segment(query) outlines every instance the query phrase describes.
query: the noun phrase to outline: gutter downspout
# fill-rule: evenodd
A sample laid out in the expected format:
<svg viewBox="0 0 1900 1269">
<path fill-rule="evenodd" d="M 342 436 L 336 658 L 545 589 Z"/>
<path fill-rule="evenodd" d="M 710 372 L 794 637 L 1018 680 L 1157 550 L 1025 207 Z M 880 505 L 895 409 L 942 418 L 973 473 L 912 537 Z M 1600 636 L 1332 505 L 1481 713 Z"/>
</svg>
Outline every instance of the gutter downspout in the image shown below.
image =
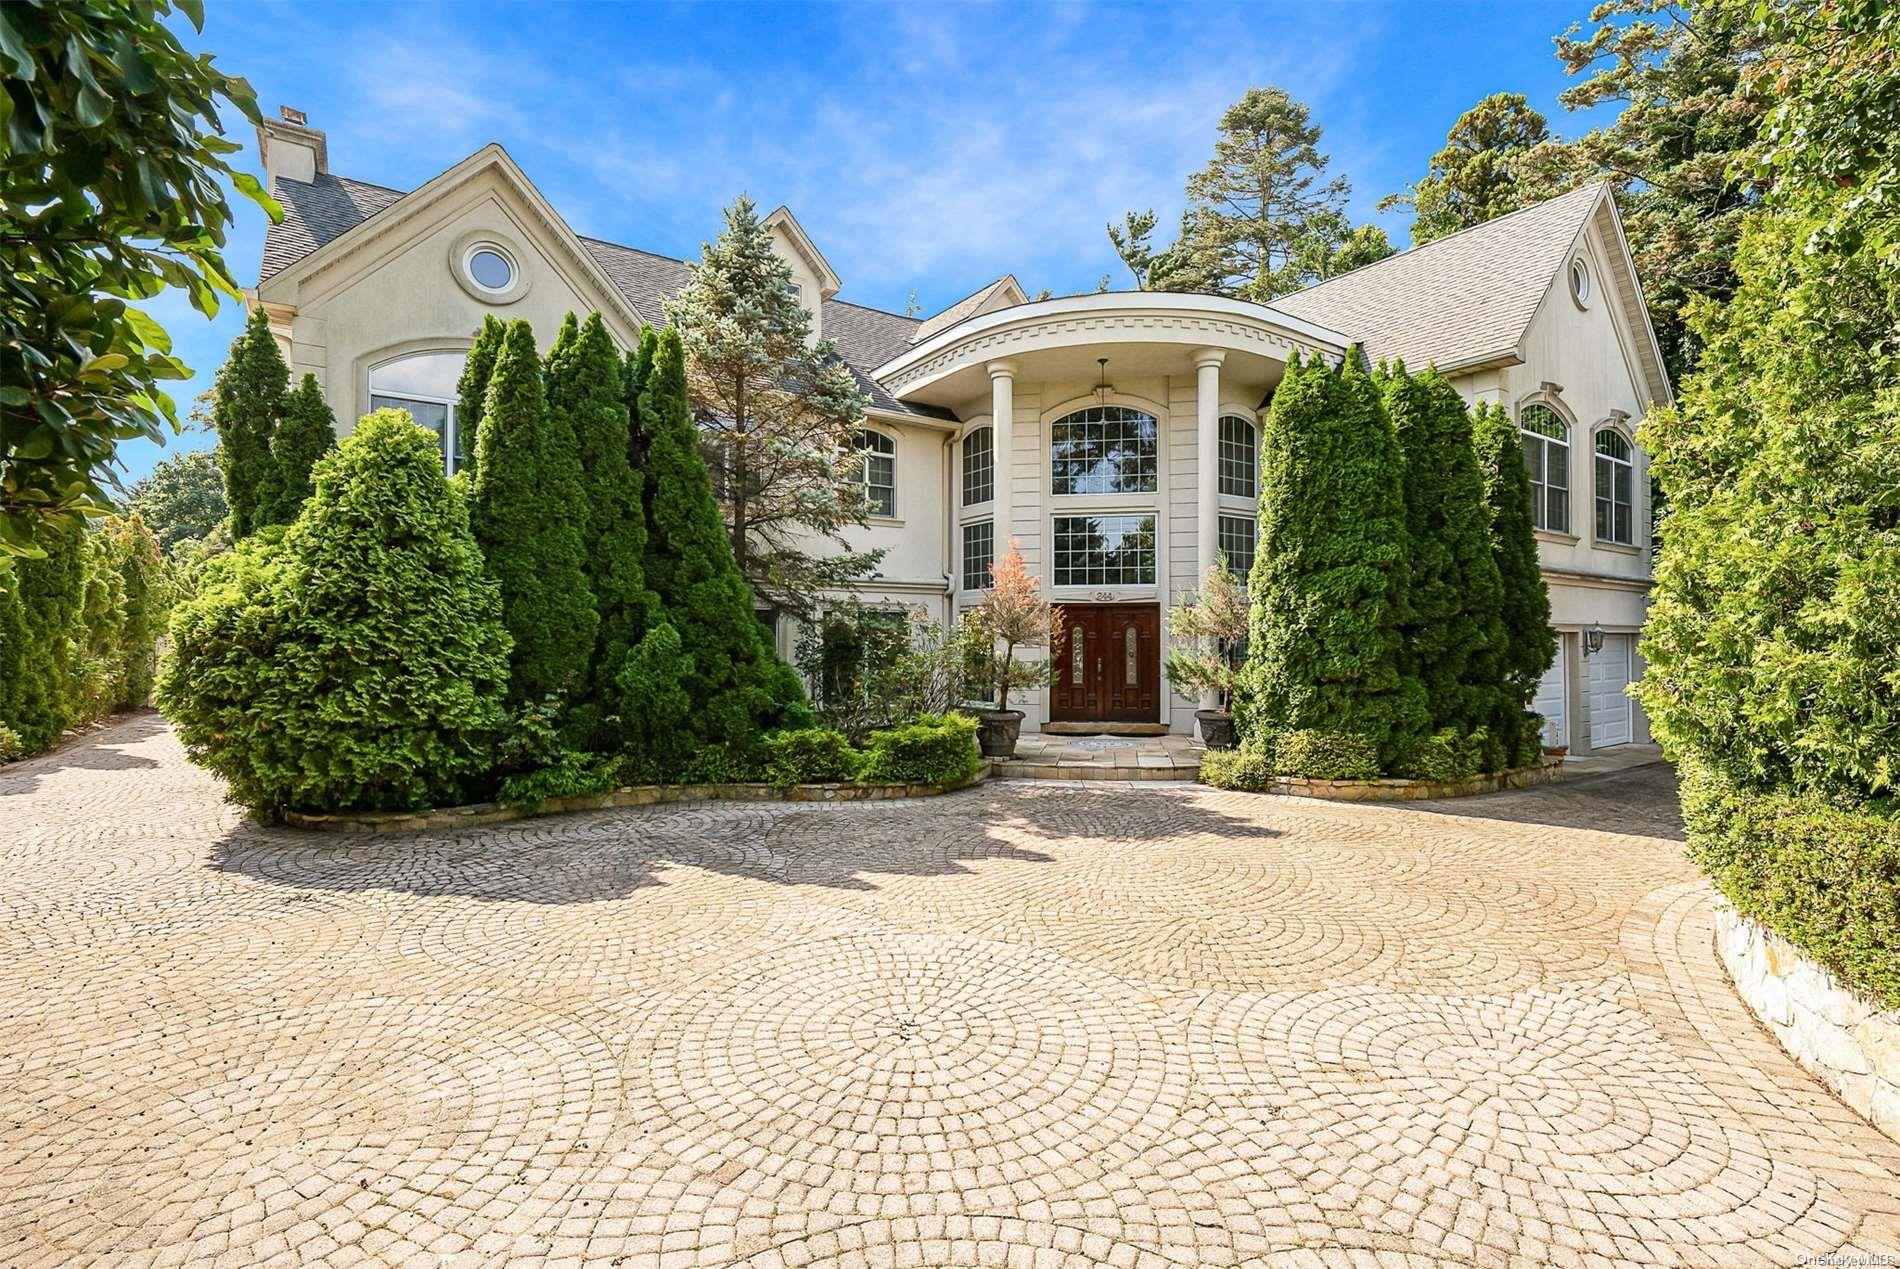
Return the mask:
<svg viewBox="0 0 1900 1269">
<path fill-rule="evenodd" d="M 945 606 L 943 612 L 945 632 L 950 630 L 954 617 L 955 577 L 954 579 L 952 537 L 955 531 L 956 513 L 954 479 L 954 448 L 957 438 L 957 433 L 946 433 L 943 443 L 944 457 L 944 524 L 945 530 L 942 553 Z"/>
</svg>

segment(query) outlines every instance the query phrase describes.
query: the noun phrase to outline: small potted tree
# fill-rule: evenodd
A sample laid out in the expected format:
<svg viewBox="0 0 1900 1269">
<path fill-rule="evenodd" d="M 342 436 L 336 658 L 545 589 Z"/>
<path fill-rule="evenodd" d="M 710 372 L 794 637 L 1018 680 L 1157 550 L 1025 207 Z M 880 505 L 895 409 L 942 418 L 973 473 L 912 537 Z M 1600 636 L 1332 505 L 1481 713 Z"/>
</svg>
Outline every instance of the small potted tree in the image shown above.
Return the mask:
<svg viewBox="0 0 1900 1269">
<path fill-rule="evenodd" d="M 1221 557 L 1209 568 L 1198 596 L 1185 596 L 1167 614 L 1171 648 L 1164 669 L 1172 685 L 1185 695 L 1213 695 L 1218 707 L 1196 711 L 1203 740 L 1209 749 L 1232 749 L 1236 743 L 1236 730 L 1231 712 L 1232 696 L 1240 668 L 1233 652 L 1243 644 L 1248 634 L 1248 605 L 1243 585 Z"/>
<path fill-rule="evenodd" d="M 971 614 L 973 631 L 988 655 L 982 676 L 995 693 L 995 707 L 978 712 L 981 753 L 989 757 L 1013 757 L 1024 713 L 1008 707 L 1011 689 L 1028 690 L 1046 681 L 1047 666 L 1017 659 L 1017 650 L 1053 645 L 1052 607 L 1042 596 L 1036 579 L 1029 574 L 1013 538 L 1007 553 L 992 566 L 992 583 L 979 607 Z"/>
</svg>

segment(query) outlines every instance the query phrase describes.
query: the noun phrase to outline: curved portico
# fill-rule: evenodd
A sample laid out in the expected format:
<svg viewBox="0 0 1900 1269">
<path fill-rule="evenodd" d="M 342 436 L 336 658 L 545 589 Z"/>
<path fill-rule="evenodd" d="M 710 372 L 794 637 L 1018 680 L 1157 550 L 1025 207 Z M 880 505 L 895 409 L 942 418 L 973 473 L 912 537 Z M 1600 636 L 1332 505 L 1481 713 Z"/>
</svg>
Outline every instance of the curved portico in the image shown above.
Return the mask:
<svg viewBox="0 0 1900 1269">
<path fill-rule="evenodd" d="M 1338 359 L 1347 349 L 1344 336 L 1261 305 L 1213 296 L 1142 292 L 1098 294 L 1015 305 L 973 317 L 927 338 L 876 370 L 878 383 L 902 403 L 952 412 L 960 422 L 948 528 L 954 559 L 952 588 L 958 609 L 977 603 L 990 561 L 1014 540 L 1070 623 L 1070 640 L 1047 700 L 1031 703 L 1032 720 L 1190 727 L 1194 702 L 1171 696 L 1159 682 L 1166 641 L 1161 615 L 1173 597 L 1193 589 L 1220 552 L 1242 568 L 1252 550 L 1260 412 L 1295 351 Z"/>
</svg>

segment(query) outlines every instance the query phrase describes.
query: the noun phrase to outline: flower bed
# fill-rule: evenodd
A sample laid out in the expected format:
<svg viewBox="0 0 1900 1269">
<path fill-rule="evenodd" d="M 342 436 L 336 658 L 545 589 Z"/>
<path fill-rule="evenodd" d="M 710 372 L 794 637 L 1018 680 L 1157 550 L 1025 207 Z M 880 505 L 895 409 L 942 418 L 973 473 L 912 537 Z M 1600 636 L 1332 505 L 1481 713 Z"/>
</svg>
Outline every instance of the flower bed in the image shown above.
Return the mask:
<svg viewBox="0 0 1900 1269">
<path fill-rule="evenodd" d="M 936 796 L 980 784 L 989 772 L 985 763 L 971 777 L 944 784 L 815 783 L 780 785 L 763 782 L 629 786 L 597 794 L 551 798 L 529 808 L 490 803 L 410 811 L 358 812 L 327 814 L 287 811 L 283 821 L 292 827 L 331 832 L 397 832 L 430 831 L 481 826 L 544 815 L 703 800 L 833 802 Z"/>
</svg>

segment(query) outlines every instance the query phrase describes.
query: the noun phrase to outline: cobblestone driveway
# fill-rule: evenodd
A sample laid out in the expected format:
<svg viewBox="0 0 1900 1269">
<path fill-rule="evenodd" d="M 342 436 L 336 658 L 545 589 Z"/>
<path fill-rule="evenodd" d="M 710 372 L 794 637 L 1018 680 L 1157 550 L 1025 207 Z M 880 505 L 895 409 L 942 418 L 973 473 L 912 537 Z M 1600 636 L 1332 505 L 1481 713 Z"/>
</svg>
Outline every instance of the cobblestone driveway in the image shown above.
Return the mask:
<svg viewBox="0 0 1900 1269">
<path fill-rule="evenodd" d="M 1710 896 L 1680 858 L 1668 776 L 1660 769 L 1447 805 L 1344 806 L 1156 787 L 998 785 L 938 800 L 836 807 L 718 805 L 554 818 L 456 836 L 327 838 L 245 825 L 150 716 L 0 774 L 0 1262 L 346 1260 L 716 1265 L 1781 1264 L 1827 1251 L 1900 1253 L 1900 1152 L 1782 1057 L 1738 1003 L 1711 951 Z"/>
</svg>

